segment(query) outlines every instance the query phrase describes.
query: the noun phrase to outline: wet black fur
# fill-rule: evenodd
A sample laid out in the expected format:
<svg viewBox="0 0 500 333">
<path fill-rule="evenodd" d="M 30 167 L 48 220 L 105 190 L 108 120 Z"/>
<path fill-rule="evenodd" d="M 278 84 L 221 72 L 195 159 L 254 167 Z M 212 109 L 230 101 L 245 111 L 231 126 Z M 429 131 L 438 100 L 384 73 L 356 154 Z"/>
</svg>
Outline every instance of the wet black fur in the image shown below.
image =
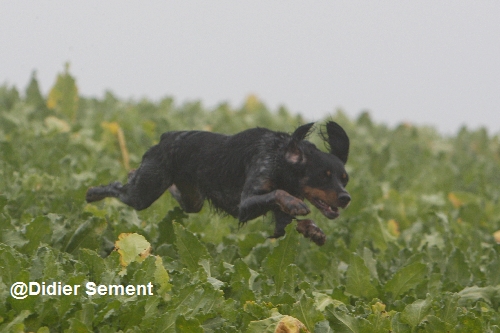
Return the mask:
<svg viewBox="0 0 500 333">
<path fill-rule="evenodd" d="M 347 183 L 347 174 L 344 168 L 349 153 L 349 140 L 343 129 L 336 122 L 328 122 L 321 134 L 330 149 L 330 153 L 319 151 L 316 146 L 305 139 L 313 127 L 313 123 L 300 126 L 292 135 L 263 128 L 249 129 L 231 136 L 203 131 L 183 131 L 167 132 L 162 135 L 159 143 L 148 150 L 144 155 L 140 167 L 129 175 L 128 183 L 123 185 L 117 181 L 105 186 L 92 187 L 88 190 L 86 198 L 88 202 L 98 201 L 106 197 L 115 197 L 131 207 L 140 210 L 147 208 L 168 189 L 187 213 L 195 213 L 200 211 L 206 198 L 218 210 L 225 212 L 237 218 L 242 223 L 272 211 L 277 222 L 273 238 L 284 235 L 284 228 L 295 216 L 309 214 L 309 207 L 302 201 L 306 198 L 324 211 L 325 216 L 335 219 L 337 213 L 329 212 L 339 207 L 346 208 L 351 198 L 344 188 Z M 318 205 L 316 198 L 311 198 L 311 194 L 324 195 L 330 209 Z"/>
</svg>

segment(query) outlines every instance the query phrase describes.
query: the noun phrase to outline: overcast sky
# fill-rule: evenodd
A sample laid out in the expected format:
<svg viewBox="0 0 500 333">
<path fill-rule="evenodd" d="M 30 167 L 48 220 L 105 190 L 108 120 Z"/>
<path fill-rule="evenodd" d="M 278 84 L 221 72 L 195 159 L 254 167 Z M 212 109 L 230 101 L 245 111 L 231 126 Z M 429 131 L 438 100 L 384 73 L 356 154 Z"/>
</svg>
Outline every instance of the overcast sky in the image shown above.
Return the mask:
<svg viewBox="0 0 500 333">
<path fill-rule="evenodd" d="M 43 91 L 47 93 L 68 60 L 82 95 L 101 97 L 107 89 L 123 99 L 147 97 L 156 100 L 170 95 L 179 103 L 200 99 L 207 108 L 225 102 L 238 107 L 248 94 L 255 94 L 274 111 L 281 104 L 313 121 L 342 108 L 351 118 L 368 109 L 375 121 L 395 125 L 403 121 L 434 126 L 444 133 L 455 133 L 463 123 L 472 128 L 487 126 L 492 134 L 500 132 L 500 1 L 293 1 L 43 1 L 1 1 L 0 40 L 0 83 L 14 85 L 24 92 L 32 71 L 36 70 Z"/>
</svg>

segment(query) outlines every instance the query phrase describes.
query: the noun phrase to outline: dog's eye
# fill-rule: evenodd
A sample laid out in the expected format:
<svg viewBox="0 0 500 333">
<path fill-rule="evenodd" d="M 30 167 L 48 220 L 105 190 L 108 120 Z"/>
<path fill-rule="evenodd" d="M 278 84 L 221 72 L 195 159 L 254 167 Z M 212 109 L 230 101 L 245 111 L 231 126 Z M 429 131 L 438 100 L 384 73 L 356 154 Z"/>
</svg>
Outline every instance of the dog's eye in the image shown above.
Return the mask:
<svg viewBox="0 0 500 333">
<path fill-rule="evenodd" d="M 342 175 L 342 180 L 344 183 L 345 185 L 348 181 L 348 175 L 344 172 Z"/>
</svg>

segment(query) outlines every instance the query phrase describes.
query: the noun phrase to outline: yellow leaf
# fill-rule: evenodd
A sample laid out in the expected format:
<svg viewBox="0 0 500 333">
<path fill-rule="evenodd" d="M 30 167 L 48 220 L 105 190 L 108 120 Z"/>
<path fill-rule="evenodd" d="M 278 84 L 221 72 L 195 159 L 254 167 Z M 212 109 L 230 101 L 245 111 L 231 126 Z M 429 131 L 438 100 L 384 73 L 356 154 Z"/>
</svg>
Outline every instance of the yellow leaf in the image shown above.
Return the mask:
<svg viewBox="0 0 500 333">
<path fill-rule="evenodd" d="M 104 129 L 108 130 L 111 134 L 116 135 L 117 135 L 118 131 L 120 127 L 118 123 L 116 122 L 107 122 L 105 121 L 101 123 L 101 125 Z"/>
<path fill-rule="evenodd" d="M 275 330 L 275 333 L 307 333 L 309 332 L 304 324 L 297 319 L 291 316 L 284 316 L 279 322 Z"/>
<path fill-rule="evenodd" d="M 494 239 L 496 243 L 500 243 L 500 230 L 499 230 L 493 233 L 493 235 Z"/>
<path fill-rule="evenodd" d="M 49 116 L 44 119 L 44 123 L 46 127 L 50 130 L 57 130 L 58 132 L 65 133 L 70 131 L 71 130 L 71 126 L 65 121 L 54 116 Z"/>
<path fill-rule="evenodd" d="M 250 94 L 247 98 L 245 102 L 245 108 L 249 110 L 250 111 L 256 110 L 259 107 L 260 103 L 260 102 L 257 96 L 253 94 Z"/>
<path fill-rule="evenodd" d="M 122 156 L 124 166 L 127 171 L 131 170 L 130 169 L 130 162 L 128 150 L 126 144 L 125 137 L 122 129 L 118 123 L 116 122 L 107 122 L 105 121 L 101 123 L 101 126 L 117 137 L 117 138 Z"/>
<path fill-rule="evenodd" d="M 390 234 L 396 237 L 397 237 L 400 235 L 399 224 L 396 220 L 392 219 L 390 219 L 387 223 L 387 227 Z"/>
<path fill-rule="evenodd" d="M 452 192 L 451 191 L 448 195 L 448 198 L 449 200 L 455 208 L 458 208 L 460 207 L 465 203 L 461 200 L 460 200 L 456 194 Z"/>
<path fill-rule="evenodd" d="M 75 79 L 69 72 L 69 63 L 66 63 L 64 73 L 58 75 L 55 83 L 49 93 L 46 105 L 50 109 L 52 109 L 65 116 L 70 120 L 74 122 L 76 119 L 76 113 L 78 106 L 79 97 Z"/>
<path fill-rule="evenodd" d="M 143 236 L 136 233 L 123 233 L 119 235 L 118 239 L 115 243 L 115 248 L 120 255 L 120 262 L 122 266 L 126 267 L 132 262 L 136 261 L 141 263 L 151 252 L 151 246 L 149 242 Z"/>
<path fill-rule="evenodd" d="M 170 291 L 172 286 L 169 282 L 170 278 L 168 273 L 164 267 L 163 265 L 162 258 L 158 256 L 156 256 L 155 264 L 156 268 L 154 274 L 155 282 L 160 285 L 160 290 L 157 291 L 161 295 L 165 294 L 169 291 Z"/>
</svg>

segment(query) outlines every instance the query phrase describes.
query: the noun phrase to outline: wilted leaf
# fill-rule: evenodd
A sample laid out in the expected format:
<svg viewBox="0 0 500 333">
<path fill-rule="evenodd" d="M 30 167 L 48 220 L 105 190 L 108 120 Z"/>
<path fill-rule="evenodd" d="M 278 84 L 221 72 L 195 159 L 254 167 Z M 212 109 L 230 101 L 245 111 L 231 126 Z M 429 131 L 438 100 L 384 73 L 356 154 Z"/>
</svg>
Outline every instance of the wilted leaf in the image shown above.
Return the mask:
<svg viewBox="0 0 500 333">
<path fill-rule="evenodd" d="M 396 220 L 392 219 L 391 219 L 387 222 L 387 226 L 389 233 L 393 236 L 397 237 L 400 235 L 399 224 Z"/>
<path fill-rule="evenodd" d="M 455 193 L 451 192 L 448 194 L 448 198 L 449 200 L 455 208 L 458 208 L 463 205 L 463 202 Z"/>
<path fill-rule="evenodd" d="M 274 332 L 275 333 L 309 333 L 309 331 L 306 327 L 301 321 L 296 318 L 289 316 L 284 316 L 278 323 Z"/>
<path fill-rule="evenodd" d="M 122 155 L 122 159 L 125 170 L 130 170 L 130 161 L 128 149 L 126 144 L 124 132 L 120 126 L 117 122 L 102 122 L 102 127 L 106 129 L 116 136 L 120 149 Z"/>
<path fill-rule="evenodd" d="M 373 314 L 369 315 L 367 319 L 372 324 L 373 328 L 373 333 L 385 333 L 391 330 L 391 317 L 390 313 L 386 312 L 386 305 L 379 302 L 376 302 L 372 307 Z"/>
<path fill-rule="evenodd" d="M 130 263 L 135 261 L 140 262 L 144 260 L 150 254 L 151 250 L 151 246 L 149 242 L 141 235 L 134 233 L 123 233 L 119 235 L 118 239 L 115 243 L 115 248 L 120 255 L 120 261 L 121 265 L 125 267 L 129 265 Z"/>
<path fill-rule="evenodd" d="M 493 235 L 495 242 L 500 244 L 500 230 L 496 231 L 493 234 Z"/>
<path fill-rule="evenodd" d="M 448 199 L 452 204 L 455 208 L 459 208 L 464 205 L 476 202 L 478 202 L 478 196 L 475 194 L 467 192 L 450 192 L 448 195 Z"/>
<path fill-rule="evenodd" d="M 163 262 L 161 257 L 157 256 L 155 261 L 156 269 L 154 274 L 155 282 L 159 284 L 160 288 L 157 292 L 158 294 L 163 295 L 169 291 L 171 290 L 172 285 L 169 283 L 170 279 L 168 273 L 163 265 Z"/>
</svg>

